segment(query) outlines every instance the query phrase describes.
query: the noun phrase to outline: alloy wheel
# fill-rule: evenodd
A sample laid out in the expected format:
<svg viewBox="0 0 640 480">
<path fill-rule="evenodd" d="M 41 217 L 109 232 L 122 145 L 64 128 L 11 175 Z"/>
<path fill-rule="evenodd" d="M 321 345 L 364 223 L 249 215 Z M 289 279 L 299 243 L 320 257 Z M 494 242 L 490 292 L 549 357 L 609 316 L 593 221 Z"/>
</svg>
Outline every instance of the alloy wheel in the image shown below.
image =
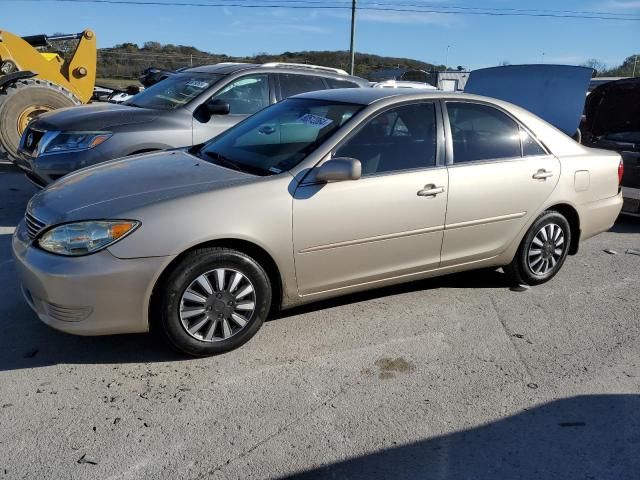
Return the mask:
<svg viewBox="0 0 640 480">
<path fill-rule="evenodd" d="M 228 339 L 243 330 L 250 323 L 256 308 L 256 294 L 253 284 L 245 275 L 235 269 L 219 268 L 204 273 L 191 282 L 182 295 L 180 305 L 180 318 L 182 326 L 189 335 L 199 340 L 207 342 L 216 342 Z"/>
<path fill-rule="evenodd" d="M 539 276 L 544 276 L 554 269 L 562 257 L 566 247 L 564 231 L 560 226 L 554 223 L 549 223 L 541 228 L 534 237 L 529 247 L 528 254 L 528 266 L 532 273 Z"/>
</svg>

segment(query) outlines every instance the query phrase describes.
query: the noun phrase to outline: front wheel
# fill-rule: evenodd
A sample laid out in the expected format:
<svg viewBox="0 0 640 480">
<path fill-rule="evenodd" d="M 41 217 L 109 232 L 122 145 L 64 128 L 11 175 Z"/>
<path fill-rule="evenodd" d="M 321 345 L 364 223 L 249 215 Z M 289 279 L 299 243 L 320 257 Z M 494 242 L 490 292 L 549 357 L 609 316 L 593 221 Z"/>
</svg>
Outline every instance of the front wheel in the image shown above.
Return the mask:
<svg viewBox="0 0 640 480">
<path fill-rule="evenodd" d="M 503 269 L 512 282 L 518 284 L 537 285 L 548 281 L 556 275 L 564 263 L 571 243 L 571 230 L 567 219 L 557 211 L 547 211 L 542 214 L 533 224 L 525 236 L 512 262 Z"/>
<path fill-rule="evenodd" d="M 271 305 L 272 291 L 269 279 L 263 268 L 254 259 L 239 251 L 222 248 L 202 248 L 189 253 L 171 272 L 157 294 L 161 329 L 169 343 L 178 350 L 193 356 L 207 356 L 221 353 L 237 348 L 249 340 L 259 330 L 268 314 Z"/>
<path fill-rule="evenodd" d="M 35 78 L 18 80 L 0 90 L 0 145 L 10 157 L 16 157 L 21 136 L 30 122 L 42 114 L 56 109 L 78 105 L 80 100 L 63 88 L 53 83 Z"/>
</svg>

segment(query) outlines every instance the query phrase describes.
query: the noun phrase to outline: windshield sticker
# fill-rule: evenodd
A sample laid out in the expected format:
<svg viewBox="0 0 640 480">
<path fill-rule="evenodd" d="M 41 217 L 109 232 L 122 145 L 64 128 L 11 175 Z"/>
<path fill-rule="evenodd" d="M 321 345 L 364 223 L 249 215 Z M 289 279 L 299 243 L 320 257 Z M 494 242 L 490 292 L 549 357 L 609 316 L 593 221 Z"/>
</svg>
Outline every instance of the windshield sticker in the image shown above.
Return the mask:
<svg viewBox="0 0 640 480">
<path fill-rule="evenodd" d="M 271 167 L 267 170 L 273 173 L 278 174 L 282 172 L 282 170 L 275 167 Z"/>
<path fill-rule="evenodd" d="M 327 118 L 312 114 L 306 114 L 298 119 L 298 123 L 302 123 L 316 128 L 321 129 L 327 126 L 333 122 L 333 120 Z"/>
<path fill-rule="evenodd" d="M 191 80 L 185 85 L 188 87 L 192 87 L 202 89 L 206 89 L 209 85 L 209 83 L 204 81 L 195 80 Z"/>
</svg>

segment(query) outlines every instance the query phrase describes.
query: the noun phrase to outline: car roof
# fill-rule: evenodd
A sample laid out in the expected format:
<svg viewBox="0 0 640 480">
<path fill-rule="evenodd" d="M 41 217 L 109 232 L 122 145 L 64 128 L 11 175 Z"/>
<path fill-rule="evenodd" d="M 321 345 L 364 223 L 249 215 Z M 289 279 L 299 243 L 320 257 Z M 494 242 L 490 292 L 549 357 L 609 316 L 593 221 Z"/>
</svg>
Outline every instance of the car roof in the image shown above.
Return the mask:
<svg viewBox="0 0 640 480">
<path fill-rule="evenodd" d="M 451 96 L 451 92 L 447 92 L 415 89 L 369 88 L 345 88 L 341 89 L 337 89 L 309 92 L 297 95 L 291 98 L 300 98 L 341 102 L 368 105 L 381 100 L 393 97 L 402 96 L 424 97 L 427 98 Z M 456 98 L 464 96 L 464 94 L 455 93 Z"/>
<path fill-rule="evenodd" d="M 247 69 L 259 67 L 258 64 L 243 63 L 227 62 L 215 64 L 209 65 L 204 65 L 183 70 L 183 72 L 205 73 L 209 73 L 222 74 L 224 75 Z"/>
<path fill-rule="evenodd" d="M 180 72 L 206 73 L 226 75 L 235 73 L 241 71 L 254 69 L 259 70 L 268 69 L 272 69 L 286 73 L 299 73 L 325 77 L 330 77 L 338 79 L 357 79 L 362 83 L 367 81 L 359 77 L 352 76 L 341 70 L 313 65 L 274 62 L 262 64 L 230 62 L 217 63 L 219 64 L 204 65 L 186 69 Z"/>
</svg>

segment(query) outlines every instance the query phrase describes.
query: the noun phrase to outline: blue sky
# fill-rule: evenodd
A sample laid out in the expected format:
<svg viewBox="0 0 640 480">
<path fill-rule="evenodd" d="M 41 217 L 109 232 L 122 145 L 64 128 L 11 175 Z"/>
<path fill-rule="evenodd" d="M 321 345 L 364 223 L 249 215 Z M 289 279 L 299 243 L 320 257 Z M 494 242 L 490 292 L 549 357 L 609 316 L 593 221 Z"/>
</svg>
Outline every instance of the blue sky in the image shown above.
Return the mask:
<svg viewBox="0 0 640 480">
<path fill-rule="evenodd" d="M 3 13 L 0 28 L 23 35 L 61 31 L 74 32 L 90 27 L 96 31 L 100 48 L 124 42 L 142 43 L 147 40 L 195 46 L 202 50 L 239 56 L 262 52 L 275 53 L 303 50 L 344 50 L 349 48 L 350 12 L 343 10 L 248 9 L 225 7 L 132 6 L 84 3 L 63 3 L 46 0 L 30 1 L 1 0 Z M 356 50 L 363 52 L 402 57 L 410 57 L 438 64 L 445 62 L 449 44 L 448 65 L 475 68 L 495 65 L 503 61 L 514 63 L 552 63 L 579 64 L 590 58 L 596 58 L 611 66 L 619 64 L 625 57 L 640 52 L 640 22 L 631 22 L 560 18 L 506 17 L 363 11 L 358 16 Z M 403 3 L 478 7 L 598 11 L 640 15 L 640 0 L 540 0 L 534 1 L 474 0 L 383 0 L 384 3 Z M 363 5 L 374 0 L 360 0 Z M 256 0 L 255 4 L 271 2 Z"/>
</svg>

